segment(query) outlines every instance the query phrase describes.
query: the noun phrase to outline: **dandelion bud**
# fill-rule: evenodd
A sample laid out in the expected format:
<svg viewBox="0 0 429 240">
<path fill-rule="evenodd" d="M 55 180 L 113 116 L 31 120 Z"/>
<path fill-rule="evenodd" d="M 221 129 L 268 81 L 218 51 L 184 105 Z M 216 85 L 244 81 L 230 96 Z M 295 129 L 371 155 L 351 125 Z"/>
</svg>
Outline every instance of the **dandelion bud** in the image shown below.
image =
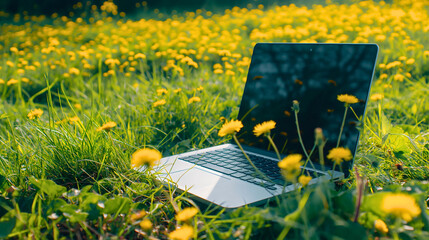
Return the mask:
<svg viewBox="0 0 429 240">
<path fill-rule="evenodd" d="M 299 102 L 297 100 L 293 100 L 293 103 L 292 110 L 296 112 L 297 113 L 298 113 L 300 109 L 299 106 Z"/>
<path fill-rule="evenodd" d="M 318 146 L 322 146 L 324 141 L 324 137 L 323 132 L 321 128 L 316 128 L 315 131 L 315 145 Z"/>
</svg>

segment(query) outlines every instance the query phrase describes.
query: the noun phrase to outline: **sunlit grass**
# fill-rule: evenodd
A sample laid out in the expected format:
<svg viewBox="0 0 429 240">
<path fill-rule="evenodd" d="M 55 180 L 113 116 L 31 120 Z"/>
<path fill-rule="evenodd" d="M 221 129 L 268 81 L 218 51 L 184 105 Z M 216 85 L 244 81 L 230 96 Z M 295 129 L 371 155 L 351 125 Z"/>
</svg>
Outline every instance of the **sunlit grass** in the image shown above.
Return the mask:
<svg viewBox="0 0 429 240">
<path fill-rule="evenodd" d="M 352 231 L 357 236 L 415 238 L 428 236 L 427 203 L 429 171 L 429 119 L 428 76 L 429 70 L 428 7 L 426 1 L 398 1 L 394 3 L 364 1 L 345 5 L 329 4 L 325 6 L 299 7 L 295 5 L 228 9 L 221 13 L 199 10 L 182 14 L 167 14 L 151 13 L 151 18 L 132 20 L 120 13 L 109 2 L 102 10 L 88 7 L 84 16 L 16 16 L 9 18 L 1 12 L 0 41 L 0 188 L 1 194 L 0 237 L 71 238 L 88 237 L 165 238 L 184 225 L 194 238 L 224 239 L 286 238 L 349 238 Z M 221 143 L 229 140 L 218 135 L 224 119 L 236 118 L 253 46 L 257 42 L 377 42 L 380 50 L 374 81 L 365 119 L 358 126 L 362 134 L 355 161 L 360 177 L 354 171 L 351 177 L 336 185 L 323 183 L 311 188 L 304 188 L 274 204 L 259 208 L 246 207 L 230 212 L 210 206 L 197 205 L 186 193 L 179 193 L 172 187 L 163 187 L 149 171 L 139 172 L 131 168 L 131 154 L 142 148 L 158 149 L 165 156 Z M 387 192 L 403 192 L 417 200 L 422 212 L 405 223 L 379 209 Z M 198 214 L 180 222 L 176 214 L 190 206 L 198 208 Z M 96 131 L 107 122 L 117 123 L 108 131 Z M 376 219 L 387 223 L 388 232 L 375 225 Z M 357 190 L 367 179 L 367 187 L 361 196 Z M 359 213 L 355 200 L 362 197 L 363 201 Z"/>
</svg>

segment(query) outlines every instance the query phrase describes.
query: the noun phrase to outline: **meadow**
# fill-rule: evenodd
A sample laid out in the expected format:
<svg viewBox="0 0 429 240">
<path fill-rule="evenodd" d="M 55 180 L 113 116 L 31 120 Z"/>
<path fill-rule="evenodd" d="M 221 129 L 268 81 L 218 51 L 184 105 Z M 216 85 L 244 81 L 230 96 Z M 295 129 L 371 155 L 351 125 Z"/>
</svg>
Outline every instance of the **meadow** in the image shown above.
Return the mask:
<svg viewBox="0 0 429 240">
<path fill-rule="evenodd" d="M 135 5 L 142 11 L 140 15 L 129 17 L 108 0 L 101 7 L 79 2 L 68 16 L 33 16 L 29 13 L 18 14 L 0 13 L 0 215 L 0 238 L 34 239 L 120 239 L 369 239 L 429 239 L 429 97 L 429 4 L 426 0 L 406 1 L 351 1 L 345 5 L 327 1 L 324 5 L 298 6 L 293 4 L 281 6 L 249 5 L 245 8 L 236 7 L 222 11 L 199 10 L 182 13 L 167 13 L 147 9 L 144 2 Z M 197 204 L 189 195 L 161 185 L 149 170 L 153 160 L 146 161 L 147 168 L 142 172 L 136 170 L 133 154 L 140 149 L 156 149 L 165 156 L 223 143 L 230 139 L 231 135 L 220 137 L 218 133 L 226 120 L 236 119 L 253 47 L 258 42 L 378 43 L 380 50 L 366 115 L 357 126 L 361 132 L 359 148 L 355 158 L 355 168 L 350 177 L 338 183 L 324 182 L 308 187 L 303 187 L 273 204 L 257 207 L 244 207 L 233 211 Z"/>
</svg>

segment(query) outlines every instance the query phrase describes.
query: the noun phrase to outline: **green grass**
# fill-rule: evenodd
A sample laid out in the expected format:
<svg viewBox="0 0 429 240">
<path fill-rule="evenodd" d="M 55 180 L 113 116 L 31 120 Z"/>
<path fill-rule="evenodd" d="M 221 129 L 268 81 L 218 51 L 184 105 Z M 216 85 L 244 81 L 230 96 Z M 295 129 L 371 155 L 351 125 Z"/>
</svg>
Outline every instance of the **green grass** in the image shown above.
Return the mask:
<svg viewBox="0 0 429 240">
<path fill-rule="evenodd" d="M 170 233 L 181 226 L 190 225 L 194 229 L 192 237 L 199 239 L 307 239 L 360 239 L 381 237 L 397 239 L 429 238 L 428 196 L 429 188 L 429 97 L 429 59 L 427 30 L 427 4 L 417 1 L 413 3 L 356 3 L 308 8 L 278 8 L 272 6 L 263 10 L 228 10 L 223 14 L 212 15 L 204 11 L 182 15 L 165 15 L 159 20 L 128 21 L 108 13 L 94 12 L 80 20 L 55 18 L 42 20 L 15 21 L 2 17 L 1 31 L 7 33 L 0 37 L 0 182 L 0 238 L 147 238 L 152 237 L 166 239 Z M 198 204 L 187 194 L 159 183 L 150 171 L 140 172 L 130 168 L 131 154 L 144 147 L 158 149 L 165 156 L 223 143 L 229 140 L 216 135 L 222 124 L 221 118 L 234 119 L 237 115 L 247 69 L 253 43 L 261 41 L 274 42 L 315 41 L 322 42 L 377 42 L 381 48 L 371 94 L 384 93 L 383 100 L 368 102 L 366 117 L 360 123 L 361 137 L 355 165 L 360 177 L 353 170 L 350 177 L 338 183 L 325 182 L 305 188 L 260 207 L 245 207 L 232 211 Z M 406 222 L 381 210 L 384 199 L 391 192 L 412 196 L 422 211 L 411 220 Z M 188 206 L 199 207 L 199 213 L 185 222 L 177 221 L 175 213 Z M 143 210 L 154 227 L 145 231 L 131 215 Z M 375 228 L 374 222 L 378 219 L 385 221 L 390 231 L 385 234 Z M 96 130 L 109 120 L 118 123 L 110 132 Z M 44 111 L 40 118 L 28 119 L 27 114 L 38 107 Z M 197 68 L 183 60 L 186 55 L 198 64 Z M 121 63 L 110 67 L 106 59 L 117 59 Z M 221 64 L 222 74 L 214 73 L 216 63 Z M 154 106 L 155 101 L 166 99 L 165 105 Z M 190 97 L 199 97 L 201 101 L 189 103 Z M 146 58 L 135 59 L 136 53 L 144 53 Z M 400 64 L 393 67 L 382 66 L 396 61 Z M 175 60 L 174 66 L 166 69 L 171 58 Z M 277 32 L 288 27 L 293 33 Z M 76 116 L 81 120 L 73 123 L 69 119 Z M 168 92 L 159 94 L 157 90 L 164 88 Z M 78 74 L 73 74 L 72 68 L 80 69 Z M 399 8 L 409 13 L 401 16 Z M 16 83 L 6 84 L 12 79 L 18 79 Z"/>
</svg>

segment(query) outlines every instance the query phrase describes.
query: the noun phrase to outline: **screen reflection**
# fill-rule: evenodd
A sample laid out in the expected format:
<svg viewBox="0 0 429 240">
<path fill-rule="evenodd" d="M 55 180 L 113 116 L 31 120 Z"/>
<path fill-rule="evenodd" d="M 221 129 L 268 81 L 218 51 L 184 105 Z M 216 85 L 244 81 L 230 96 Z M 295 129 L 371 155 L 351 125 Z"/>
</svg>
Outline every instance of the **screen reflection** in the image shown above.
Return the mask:
<svg viewBox="0 0 429 240">
<path fill-rule="evenodd" d="M 313 148 L 315 139 L 314 130 L 319 127 L 323 129 L 323 133 L 327 141 L 324 149 L 326 166 L 332 168 L 333 163 L 326 160 L 327 152 L 336 146 L 345 110 L 344 103 L 337 101 L 337 94 L 349 94 L 357 97 L 359 102 L 351 105 L 352 112 L 349 108 L 341 139 L 340 146 L 348 148 L 354 153 L 356 149 L 359 133 L 357 126 L 364 113 L 375 64 L 378 48 L 376 44 L 274 44 L 260 43 L 255 46 L 241 105 L 238 119 L 242 120 L 244 126 L 238 135 L 240 142 L 253 147 L 272 150 L 267 139 L 263 137 L 254 137 L 253 130 L 255 125 L 264 121 L 273 120 L 277 123 L 275 129 L 270 131 L 275 143 L 282 154 L 299 153 L 304 154 L 299 142 L 292 103 L 294 99 L 299 101 L 300 109 L 298 115 L 302 139 L 308 152 Z M 351 165 L 351 161 L 343 163 L 342 168 L 346 175 L 348 175 L 348 169 Z M 311 160 L 317 163 L 319 154 L 316 150 L 312 155 Z"/>
</svg>

